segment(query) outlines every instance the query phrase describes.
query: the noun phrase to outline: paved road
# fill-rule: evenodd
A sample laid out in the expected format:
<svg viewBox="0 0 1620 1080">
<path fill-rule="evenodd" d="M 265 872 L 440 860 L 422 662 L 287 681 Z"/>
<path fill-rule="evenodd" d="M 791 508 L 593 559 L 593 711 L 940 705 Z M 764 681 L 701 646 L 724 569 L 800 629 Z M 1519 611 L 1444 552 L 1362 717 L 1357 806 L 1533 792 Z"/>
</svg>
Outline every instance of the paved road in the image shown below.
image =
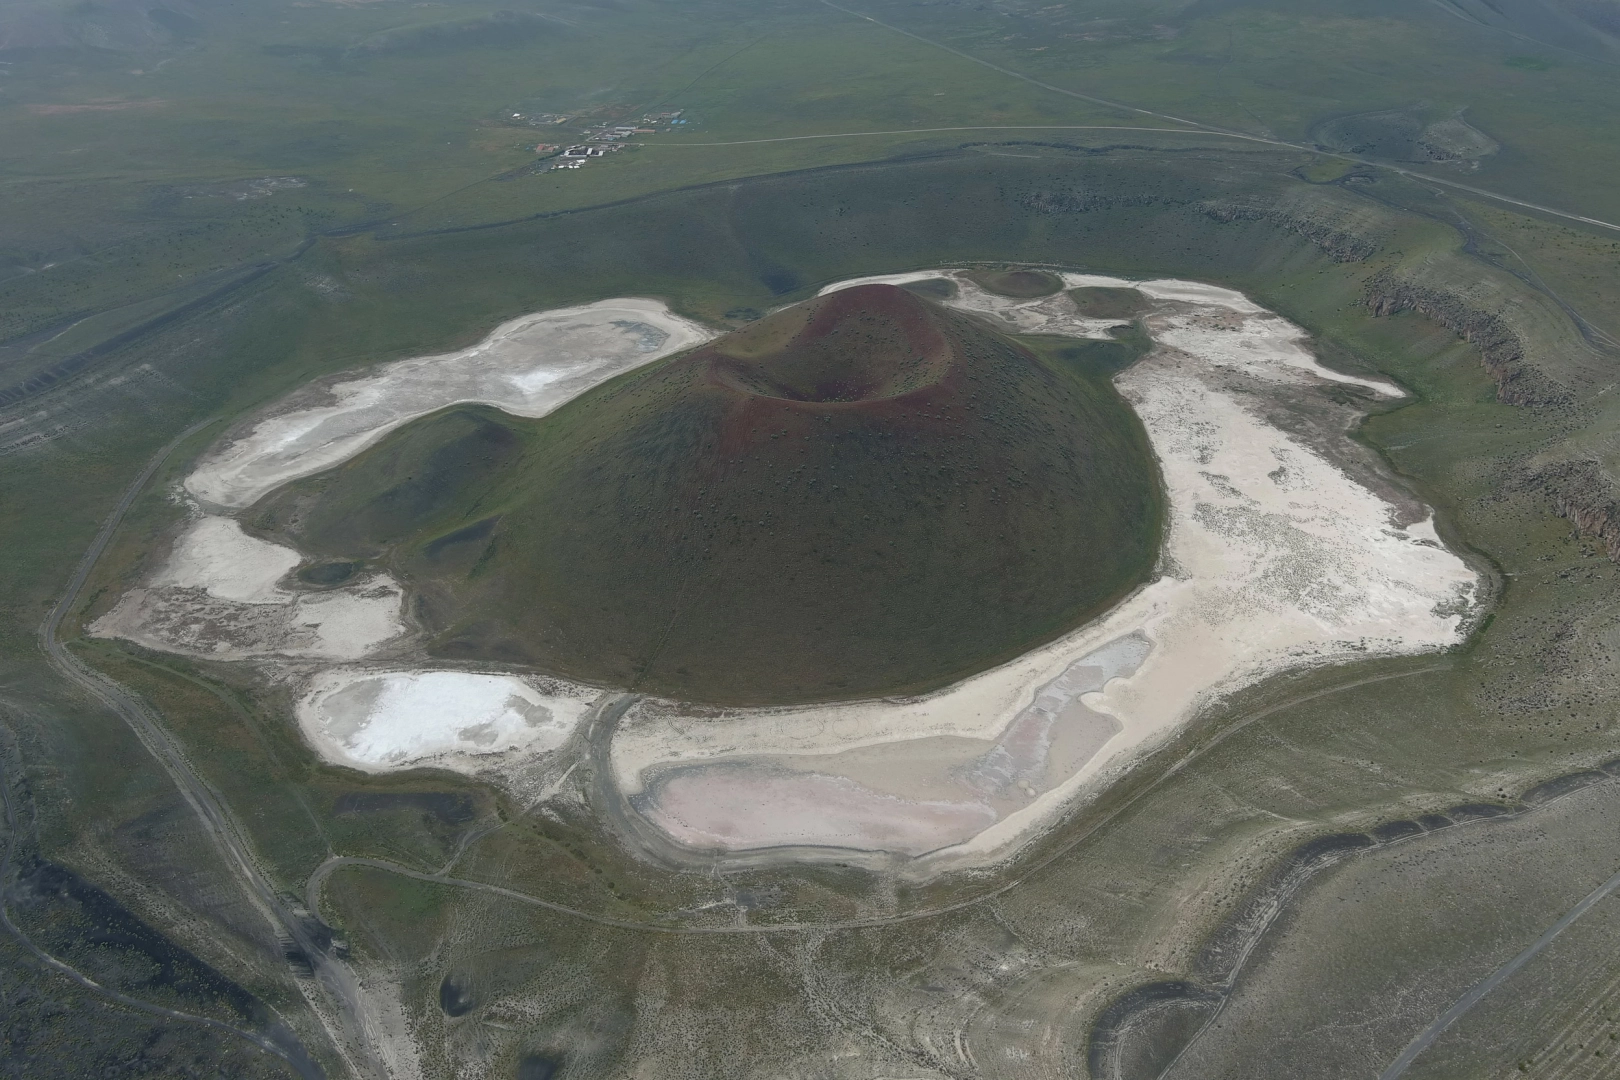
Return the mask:
<svg viewBox="0 0 1620 1080">
<path fill-rule="evenodd" d="M 378 1077 L 387 1075 L 370 1044 L 361 1012 L 359 988 L 351 970 L 328 955 L 314 936 L 314 927 L 291 912 L 252 855 L 219 795 L 193 770 L 184 753 L 150 707 L 120 685 L 85 665 L 57 639 L 60 625 L 77 600 L 87 580 L 125 514 L 159 468 L 183 441 L 216 421 L 210 419 L 191 426 L 157 453 L 128 487 L 81 560 L 64 593 L 40 627 L 41 644 L 55 668 L 121 718 L 172 779 L 206 831 L 280 941 L 292 943 L 308 960 L 318 981 L 337 1008 L 310 999 L 311 1009 L 326 1025 L 335 1047 L 356 1073 Z M 310 996 L 305 980 L 294 978 L 301 991 Z"/>
<path fill-rule="evenodd" d="M 1412 1041 L 1380 1075 L 1378 1080 L 1394 1080 L 1403 1075 L 1407 1068 L 1454 1023 L 1489 993 L 1551 944 L 1560 934 L 1600 901 L 1620 888 L 1619 872 L 1585 897 L 1527 948 L 1472 988 Z"/>
</svg>

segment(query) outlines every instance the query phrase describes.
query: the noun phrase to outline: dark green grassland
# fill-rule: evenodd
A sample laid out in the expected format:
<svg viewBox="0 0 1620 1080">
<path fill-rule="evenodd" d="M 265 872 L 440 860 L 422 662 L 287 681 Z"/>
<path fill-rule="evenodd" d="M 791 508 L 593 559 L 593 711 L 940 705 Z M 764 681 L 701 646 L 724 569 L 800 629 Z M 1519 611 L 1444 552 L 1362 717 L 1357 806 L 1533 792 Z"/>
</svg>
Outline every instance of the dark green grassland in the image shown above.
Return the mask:
<svg viewBox="0 0 1620 1080">
<path fill-rule="evenodd" d="M 12 920 L 104 985 L 235 1023 L 232 1001 L 264 1002 L 335 1076 L 344 1072 L 274 939 L 180 795 L 126 726 L 48 667 L 35 632 L 103 518 L 152 452 L 199 418 L 231 420 L 316 376 L 470 342 L 514 314 L 613 295 L 660 295 L 688 315 L 731 327 L 839 277 L 946 265 L 1045 266 L 1221 281 L 1309 328 L 1328 364 L 1395 377 L 1416 394 L 1357 430 L 1438 513 L 1441 533 L 1491 570 L 1493 617 L 1463 650 L 1277 680 L 1229 703 L 1003 873 L 917 885 L 840 868 L 672 875 L 629 858 L 569 795 L 537 813 L 472 780 L 428 772 L 378 778 L 320 765 L 289 723 L 286 695 L 242 671 L 79 638 L 74 650 L 157 708 L 280 890 L 294 897 L 331 853 L 484 882 L 631 926 L 606 926 L 506 896 L 353 866 L 334 872 L 317 901 L 368 973 L 398 985 L 431 1076 L 562 1060 L 568 1076 L 819 1075 L 852 1060 L 874 1075 L 1080 1075 L 1092 1018 L 1133 985 L 1196 974 L 1201 944 L 1297 842 L 1471 802 L 1512 800 L 1532 784 L 1613 756 L 1620 574 L 1558 511 L 1600 528 L 1614 467 L 1615 233 L 1390 171 L 1383 164 L 1603 220 L 1620 218 L 1610 124 L 1619 74 L 1602 3 L 1140 3 L 875 5 L 867 15 L 1052 85 L 1282 143 L 1355 142 L 1345 157 L 1223 136 L 1051 90 L 826 5 L 639 4 L 533 8 L 564 21 L 484 43 L 491 6 L 195 4 L 167 29 L 112 3 L 59 9 L 25 26 L 7 9 L 0 81 L 0 337 L 0 693 Z M 1546 821 L 1533 868 L 1505 849 L 1470 886 L 1426 885 L 1419 916 L 1372 855 L 1301 917 L 1339 927 L 1291 961 L 1286 938 L 1199 1064 L 1205 1075 L 1282 1076 L 1376 1071 L 1475 976 L 1510 956 L 1613 868 L 1576 842 L 1578 819 Z M 56 974 L 8 943 L 4 1035 L 50 1057 L 0 1057 L 8 1076 L 118 1068 L 256 1074 L 279 1068 L 244 1042 L 194 1024 L 161 1026 Z M 533 172 L 533 143 L 550 136 L 505 114 L 602 108 L 602 117 L 684 107 L 694 123 L 573 173 Z M 221 990 L 164 987 L 81 919 L 70 895 L 22 894 L 43 863 L 80 873 L 117 901 L 127 941 L 155 927 Z M 93 614 L 148 565 L 181 513 L 168 492 L 219 427 L 185 443 L 137 502 L 84 595 Z M 1507 1015 L 1491 1039 L 1446 1051 L 1455 1075 L 1489 1075 L 1552 1059 Z M 1536 1003 L 1554 1029 L 1589 1004 L 1555 988 L 1594 986 L 1580 958 L 1550 959 Z M 1030 342 L 1045 363 L 1106 372 L 1131 346 Z M 768 935 L 668 935 L 667 923 L 731 927 L 739 918 L 786 927 Z M 1412 157 L 1481 143 L 1440 124 L 1457 117 L 1501 147 L 1476 158 Z M 1278 1029 L 1311 1032 L 1307 1054 L 1256 1057 Z M 1590 460 L 1587 486 L 1552 488 L 1560 463 Z M 1596 922 L 1587 957 L 1612 956 L 1617 942 Z M 1366 1003 L 1400 1002 L 1345 1027 L 1336 1018 Z M 1096 124 L 1113 130 L 921 130 Z M 747 140 L 875 131 L 896 133 L 761 144 Z M 969 905 L 901 923 L 880 920 L 964 901 Z M 509 424 L 462 411 L 434 423 Z M 854 930 L 814 928 L 844 918 L 879 920 Z M 1123 1075 L 1153 1075 L 1151 1052 Z"/>
</svg>

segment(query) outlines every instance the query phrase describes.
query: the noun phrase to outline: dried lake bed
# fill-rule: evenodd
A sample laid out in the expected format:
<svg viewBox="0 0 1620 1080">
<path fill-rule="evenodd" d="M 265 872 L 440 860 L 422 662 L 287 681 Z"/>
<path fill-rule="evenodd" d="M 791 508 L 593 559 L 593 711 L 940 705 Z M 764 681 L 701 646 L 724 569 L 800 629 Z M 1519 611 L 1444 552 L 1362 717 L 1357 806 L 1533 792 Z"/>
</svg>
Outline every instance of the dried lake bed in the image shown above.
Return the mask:
<svg viewBox="0 0 1620 1080">
<path fill-rule="evenodd" d="M 598 695 L 575 684 L 527 679 L 513 675 L 446 670 L 380 670 L 372 668 L 333 668 L 311 678 L 297 711 L 302 729 L 324 758 L 371 773 L 430 759 L 444 767 L 468 768 L 484 755 L 552 752 L 568 738 Z"/>
<path fill-rule="evenodd" d="M 1371 403 L 1400 398 L 1399 387 L 1322 368 L 1300 329 L 1230 290 L 1193 282 L 1063 274 L 1064 286 L 1137 289 L 1154 349 L 1114 380 L 1146 426 L 1169 500 L 1166 536 L 1157 576 L 1102 617 L 1011 662 L 924 697 L 774 709 L 719 709 L 644 698 L 631 701 L 612 728 L 604 759 L 616 796 L 671 860 L 698 851 L 741 859 L 868 855 L 922 872 L 1000 859 L 1181 729 L 1212 701 L 1273 674 L 1347 659 L 1437 651 L 1460 642 L 1478 609 L 1478 575 L 1437 537 L 1429 510 L 1400 488 L 1346 432 Z M 231 516 L 285 482 L 334 466 L 413 418 L 460 401 L 481 401 L 520 415 L 541 416 L 612 376 L 708 340 L 715 332 L 677 317 L 656 300 L 613 300 L 515 319 L 469 350 L 399 362 L 301 391 L 246 424 L 202 459 L 182 486 L 194 510 L 162 566 L 90 627 L 94 633 L 215 660 L 254 660 L 300 682 L 297 718 L 307 740 L 326 761 L 370 771 L 439 766 L 503 781 L 547 766 L 575 729 L 615 693 L 518 672 L 460 671 L 414 663 L 402 586 L 382 573 L 316 591 L 291 578 L 300 554 L 245 534 Z M 1067 291 L 1028 300 L 990 294 L 957 270 L 934 270 L 834 284 L 937 282 L 942 302 L 992 321 L 1005 331 L 1106 339 L 1118 321 L 1085 318 Z"/>
</svg>

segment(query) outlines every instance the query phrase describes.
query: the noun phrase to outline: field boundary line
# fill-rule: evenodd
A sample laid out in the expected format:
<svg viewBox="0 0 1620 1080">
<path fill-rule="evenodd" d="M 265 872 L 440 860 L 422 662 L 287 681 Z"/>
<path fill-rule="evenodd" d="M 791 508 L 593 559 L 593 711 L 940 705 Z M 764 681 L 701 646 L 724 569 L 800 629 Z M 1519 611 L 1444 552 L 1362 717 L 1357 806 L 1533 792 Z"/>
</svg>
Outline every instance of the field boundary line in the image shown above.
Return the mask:
<svg viewBox="0 0 1620 1080">
<path fill-rule="evenodd" d="M 831 133 L 713 142 L 638 142 L 633 145 L 645 147 L 685 147 L 706 148 L 846 138 L 979 131 L 1018 131 L 1033 130 L 1078 131 L 1087 130 L 1190 134 L 1195 135 L 1219 135 L 1227 137 L 1246 138 L 1197 128 L 1186 128 L 1110 125 L 964 125 L 940 127 Z"/>
</svg>

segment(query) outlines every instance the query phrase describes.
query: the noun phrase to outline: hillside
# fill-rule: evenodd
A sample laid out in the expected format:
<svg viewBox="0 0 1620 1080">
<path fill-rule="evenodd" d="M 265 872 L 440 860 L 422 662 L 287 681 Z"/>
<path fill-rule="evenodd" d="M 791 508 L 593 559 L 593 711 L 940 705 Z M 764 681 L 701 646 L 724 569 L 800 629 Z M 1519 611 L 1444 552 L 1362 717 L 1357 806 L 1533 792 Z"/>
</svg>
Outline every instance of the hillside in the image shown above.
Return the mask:
<svg viewBox="0 0 1620 1080">
<path fill-rule="evenodd" d="M 542 421 L 522 421 L 480 408 L 456 408 L 411 426 L 344 468 L 272 496 L 255 521 L 325 558 L 384 560 L 419 592 L 418 612 L 438 656 L 515 662 L 602 684 L 716 703 L 803 701 L 924 690 L 1017 654 L 1095 614 L 1145 577 L 1155 558 L 1160 520 L 1152 461 L 1133 417 L 1105 381 L 1047 364 L 1014 342 L 900 288 L 866 285 L 788 308 L 673 361 L 611 383 Z"/>
</svg>

